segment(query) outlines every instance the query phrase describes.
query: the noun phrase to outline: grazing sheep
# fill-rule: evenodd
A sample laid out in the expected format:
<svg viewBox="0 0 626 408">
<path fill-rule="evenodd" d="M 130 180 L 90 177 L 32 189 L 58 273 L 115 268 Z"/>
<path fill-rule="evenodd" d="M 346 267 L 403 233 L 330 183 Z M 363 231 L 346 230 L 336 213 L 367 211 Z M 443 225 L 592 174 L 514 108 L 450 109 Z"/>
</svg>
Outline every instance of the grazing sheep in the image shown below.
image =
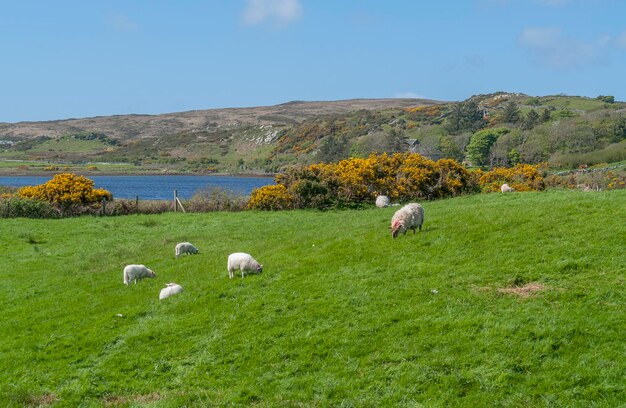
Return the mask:
<svg viewBox="0 0 626 408">
<path fill-rule="evenodd" d="M 138 279 L 140 281 L 144 278 L 153 278 L 157 276 L 154 272 L 143 265 L 128 265 L 124 268 L 123 279 L 125 285 L 129 285 L 133 280 L 136 285 Z"/>
<path fill-rule="evenodd" d="M 509 184 L 503 184 L 501 187 L 501 192 L 504 193 L 508 192 L 512 192 L 515 190 L 511 187 L 507 185 Z"/>
<path fill-rule="evenodd" d="M 415 232 L 416 227 L 421 231 L 424 220 L 424 211 L 420 204 L 415 203 L 411 203 L 406 205 L 394 213 L 391 222 L 392 237 L 396 238 L 399 233 L 403 231 L 406 235 L 407 230 L 411 229 Z"/>
<path fill-rule="evenodd" d="M 381 195 L 376 198 L 376 202 L 375 202 L 377 207 L 380 208 L 388 207 L 390 204 L 390 200 L 387 196 Z"/>
<path fill-rule="evenodd" d="M 180 255 L 185 253 L 190 254 L 196 254 L 199 252 L 197 248 L 192 244 L 188 242 L 184 242 L 182 243 L 178 243 L 175 248 L 175 255 L 177 259 Z"/>
<path fill-rule="evenodd" d="M 242 278 L 244 277 L 244 271 L 251 271 L 257 273 L 262 273 L 262 265 L 257 262 L 251 255 L 244 253 L 234 253 L 229 255 L 228 260 L 227 266 L 230 278 L 232 279 L 234 276 L 234 272 L 237 268 L 241 270 Z"/>
<path fill-rule="evenodd" d="M 161 300 L 174 295 L 182 292 L 183 290 L 182 286 L 179 285 L 175 283 L 167 283 L 165 288 L 163 288 L 160 292 L 159 299 Z"/>
</svg>

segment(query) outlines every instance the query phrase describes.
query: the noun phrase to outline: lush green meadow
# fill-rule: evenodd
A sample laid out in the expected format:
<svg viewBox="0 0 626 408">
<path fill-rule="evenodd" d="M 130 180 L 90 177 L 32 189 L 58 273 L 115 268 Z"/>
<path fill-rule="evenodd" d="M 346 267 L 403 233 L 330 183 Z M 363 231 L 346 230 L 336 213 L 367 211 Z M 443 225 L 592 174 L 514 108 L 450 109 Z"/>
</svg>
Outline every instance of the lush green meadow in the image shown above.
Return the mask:
<svg viewBox="0 0 626 408">
<path fill-rule="evenodd" d="M 423 232 L 392 239 L 387 228 L 395 208 L 321 212 L 305 211 L 146 215 L 103 218 L 89 217 L 53 220 L 0 219 L 0 310 L 0 400 L 3 406 L 145 406 L 166 407 L 222 405 L 289 406 L 548 406 L 561 407 L 618 406 L 626 401 L 626 190 L 591 193 L 567 191 L 481 195 L 424 203 L 426 217 Z M 265 266 L 263 274 L 229 280 L 225 262 L 229 252 L 249 252 Z M 122 268 L 130 263 L 143 263 L 158 274 L 128 288 L 122 284 Z M 174 259 L 175 243 L 189 240 L 201 249 L 199 254 Z M 159 302 L 159 292 L 166 282 L 178 282 L 186 291 Z"/>
</svg>

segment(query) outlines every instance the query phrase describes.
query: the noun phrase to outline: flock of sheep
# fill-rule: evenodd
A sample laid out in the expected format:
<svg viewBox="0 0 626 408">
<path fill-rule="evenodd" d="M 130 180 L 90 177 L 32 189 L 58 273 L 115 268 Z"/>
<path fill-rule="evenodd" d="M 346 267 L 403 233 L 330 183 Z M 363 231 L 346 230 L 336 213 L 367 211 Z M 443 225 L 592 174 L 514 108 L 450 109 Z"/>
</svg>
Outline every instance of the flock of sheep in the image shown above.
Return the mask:
<svg viewBox="0 0 626 408">
<path fill-rule="evenodd" d="M 394 239 L 401 233 L 405 234 L 409 230 L 413 230 L 415 235 L 417 228 L 421 231 L 424 220 L 424 209 L 419 203 L 409 203 L 395 212 L 391 220 L 391 232 Z M 263 265 L 259 264 L 250 254 L 238 252 L 230 254 L 228 258 L 227 265 L 229 276 L 232 279 L 236 270 L 240 271 L 243 279 L 245 272 L 262 273 Z M 125 267 L 123 273 L 123 281 L 126 286 L 132 282 L 136 283 L 144 278 L 151 278 L 156 277 L 155 273 L 144 265 L 132 264 Z M 176 259 L 183 254 L 197 254 L 199 251 L 194 245 L 188 242 L 184 242 L 176 245 L 175 250 Z M 160 293 L 159 299 L 163 299 L 182 292 L 183 288 L 179 284 L 173 283 L 167 283 Z M 386 196 L 381 195 L 377 197 L 375 203 L 377 207 L 382 208 L 390 206 L 390 199 Z M 511 192 L 515 190 L 504 183 L 501 187 L 501 193 Z"/>
<path fill-rule="evenodd" d="M 240 270 L 243 279 L 245 272 L 262 273 L 262 265 L 257 262 L 252 256 L 246 253 L 231 253 L 228 258 L 227 267 L 230 279 L 233 279 L 235 270 Z M 128 286 L 132 282 L 136 283 L 144 278 L 152 278 L 157 277 L 155 273 L 144 265 L 138 264 L 132 264 L 126 266 L 123 271 L 123 283 Z M 182 292 L 183 290 L 182 286 L 176 283 L 172 282 L 165 285 L 167 286 L 160 291 L 159 299 L 161 300 Z M 176 245 L 175 250 L 175 257 L 178 258 L 183 254 L 198 254 L 199 250 L 192 244 L 188 242 L 184 242 Z"/>
</svg>

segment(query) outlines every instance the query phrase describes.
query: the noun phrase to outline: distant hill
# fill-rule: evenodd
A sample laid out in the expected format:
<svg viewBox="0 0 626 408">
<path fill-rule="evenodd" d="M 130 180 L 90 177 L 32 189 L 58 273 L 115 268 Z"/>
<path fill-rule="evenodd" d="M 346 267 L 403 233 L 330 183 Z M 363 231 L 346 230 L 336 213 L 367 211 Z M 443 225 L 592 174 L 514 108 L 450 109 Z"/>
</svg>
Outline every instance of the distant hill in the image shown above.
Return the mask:
<svg viewBox="0 0 626 408">
<path fill-rule="evenodd" d="M 339 115 L 360 110 L 379 110 L 431 105 L 443 102 L 433 100 L 406 98 L 395 98 L 393 99 L 357 99 L 321 102 L 293 101 L 273 106 L 213 109 L 151 115 L 143 115 L 133 114 L 34 122 L 0 123 L 0 138 L 33 138 L 41 136 L 57 137 L 80 132 L 94 132 L 103 133 L 110 137 L 123 140 L 161 137 L 184 132 L 193 132 L 210 131 L 220 128 L 226 128 L 267 125 L 292 125 L 314 117 L 329 115 Z"/>
<path fill-rule="evenodd" d="M 215 109 L 153 115 L 122 115 L 38 122 L 0 123 L 0 172 L 27 174 L 45 171 L 55 171 L 143 173 L 175 172 L 180 173 L 274 173 L 292 164 L 336 161 L 349 157 L 366 157 L 373 152 L 397 152 L 414 151 L 433 159 L 450 158 L 481 167 L 508 166 L 518 163 L 550 162 L 562 167 L 626 160 L 626 104 L 606 95 L 595 98 L 561 95 L 535 97 L 519 93 L 498 92 L 484 95 L 476 95 L 461 102 L 446 102 L 424 99 L 362 99 L 322 102 L 293 101 L 273 106 Z"/>
</svg>

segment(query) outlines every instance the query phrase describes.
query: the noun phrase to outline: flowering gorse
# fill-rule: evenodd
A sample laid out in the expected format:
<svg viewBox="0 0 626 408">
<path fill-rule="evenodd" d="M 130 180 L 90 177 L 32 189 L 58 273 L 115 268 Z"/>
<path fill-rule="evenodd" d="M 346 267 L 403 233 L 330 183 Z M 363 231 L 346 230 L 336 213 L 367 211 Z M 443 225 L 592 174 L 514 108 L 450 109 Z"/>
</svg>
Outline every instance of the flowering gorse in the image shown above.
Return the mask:
<svg viewBox="0 0 626 408">
<path fill-rule="evenodd" d="M 109 200 L 113 199 L 111 193 L 104 189 L 93 189 L 94 181 L 87 178 L 70 173 L 62 173 L 56 175 L 49 181 L 41 185 L 21 187 L 18 191 L 18 196 L 25 198 L 37 199 L 60 205 L 62 207 L 66 207 L 79 204 L 84 205 L 98 203 L 104 199 Z"/>
</svg>

